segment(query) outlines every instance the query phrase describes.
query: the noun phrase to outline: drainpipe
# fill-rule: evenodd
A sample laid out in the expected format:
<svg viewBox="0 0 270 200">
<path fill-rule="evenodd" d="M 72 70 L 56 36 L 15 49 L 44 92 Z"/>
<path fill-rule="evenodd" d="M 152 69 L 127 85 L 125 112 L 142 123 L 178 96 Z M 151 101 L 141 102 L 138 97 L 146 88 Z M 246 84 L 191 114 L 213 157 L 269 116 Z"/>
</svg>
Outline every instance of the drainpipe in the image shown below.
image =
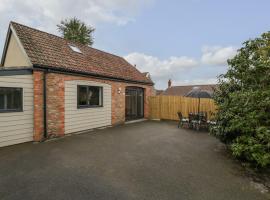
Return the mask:
<svg viewBox="0 0 270 200">
<path fill-rule="evenodd" d="M 43 118 L 44 134 L 44 139 L 46 139 L 48 135 L 47 132 L 47 98 L 46 83 L 46 79 L 48 71 L 46 70 L 44 70 L 43 77 Z"/>
</svg>

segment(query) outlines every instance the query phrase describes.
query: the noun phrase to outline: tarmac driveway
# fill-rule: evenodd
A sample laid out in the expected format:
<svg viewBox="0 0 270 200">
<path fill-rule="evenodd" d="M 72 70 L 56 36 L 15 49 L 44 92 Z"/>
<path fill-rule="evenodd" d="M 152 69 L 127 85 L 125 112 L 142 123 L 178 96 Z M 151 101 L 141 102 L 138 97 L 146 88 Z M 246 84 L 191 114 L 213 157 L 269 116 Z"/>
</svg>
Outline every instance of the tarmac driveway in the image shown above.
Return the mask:
<svg viewBox="0 0 270 200">
<path fill-rule="evenodd" d="M 40 199 L 68 199 L 100 199 L 109 200 L 113 199 L 126 200 L 133 199 L 144 200 L 178 200 L 182 199 L 203 200 L 217 200 L 221 199 L 228 200 L 246 200 L 269 199 L 268 193 L 263 194 L 248 178 L 244 176 L 238 164 L 227 156 L 222 145 L 215 138 L 204 133 L 200 133 L 177 128 L 176 122 L 161 122 L 148 121 L 139 123 L 93 131 L 88 134 L 75 135 L 53 141 L 37 144 L 28 143 L 0 149 L 0 199 Z"/>
</svg>

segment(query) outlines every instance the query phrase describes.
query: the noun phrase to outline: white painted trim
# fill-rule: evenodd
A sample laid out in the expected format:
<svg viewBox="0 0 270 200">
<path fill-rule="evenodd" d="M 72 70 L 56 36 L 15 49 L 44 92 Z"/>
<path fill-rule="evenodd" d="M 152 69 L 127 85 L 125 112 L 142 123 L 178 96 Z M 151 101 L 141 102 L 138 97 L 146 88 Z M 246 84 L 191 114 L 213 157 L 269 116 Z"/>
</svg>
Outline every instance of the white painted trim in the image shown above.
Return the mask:
<svg viewBox="0 0 270 200">
<path fill-rule="evenodd" d="M 33 67 L 33 65 L 30 60 L 30 59 L 27 54 L 18 36 L 15 30 L 12 25 L 12 23 L 10 27 L 10 28 L 12 32 L 11 34 L 14 34 L 14 37 L 19 46 L 19 47 L 23 53 L 29 65 L 29 66 Z"/>
</svg>

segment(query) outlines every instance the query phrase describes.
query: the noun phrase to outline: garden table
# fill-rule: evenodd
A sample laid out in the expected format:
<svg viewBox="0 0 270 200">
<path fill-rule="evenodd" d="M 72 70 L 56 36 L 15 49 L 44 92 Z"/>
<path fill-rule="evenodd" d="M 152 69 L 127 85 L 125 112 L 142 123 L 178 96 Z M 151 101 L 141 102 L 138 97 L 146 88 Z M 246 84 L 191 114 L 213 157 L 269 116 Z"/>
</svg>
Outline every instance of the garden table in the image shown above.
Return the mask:
<svg viewBox="0 0 270 200">
<path fill-rule="evenodd" d="M 207 117 L 207 112 L 200 112 L 198 113 L 189 113 L 189 127 L 194 129 L 199 130 L 203 127 L 208 128 Z"/>
</svg>

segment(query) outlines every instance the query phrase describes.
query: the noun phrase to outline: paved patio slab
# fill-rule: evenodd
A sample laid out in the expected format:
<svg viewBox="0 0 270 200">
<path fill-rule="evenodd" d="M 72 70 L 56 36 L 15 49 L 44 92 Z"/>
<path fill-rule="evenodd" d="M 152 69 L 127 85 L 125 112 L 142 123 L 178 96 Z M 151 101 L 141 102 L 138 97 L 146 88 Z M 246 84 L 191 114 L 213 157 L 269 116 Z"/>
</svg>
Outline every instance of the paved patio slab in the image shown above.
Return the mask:
<svg viewBox="0 0 270 200">
<path fill-rule="evenodd" d="M 183 129 L 177 129 L 176 122 L 163 122 L 147 121 L 133 124 L 93 131 L 86 134 L 76 135 L 53 141 L 37 144 L 28 143 L 0 149 L 0 200 L 13 199 L 66 199 L 100 199 L 109 200 L 113 199 L 122 200 L 135 199 L 144 200 L 177 200 L 181 199 L 204 200 L 250 200 L 269 199 L 269 194 L 262 194 L 244 174 L 238 164 L 227 156 L 223 146 L 219 141 L 205 133 L 200 133 Z"/>
</svg>

